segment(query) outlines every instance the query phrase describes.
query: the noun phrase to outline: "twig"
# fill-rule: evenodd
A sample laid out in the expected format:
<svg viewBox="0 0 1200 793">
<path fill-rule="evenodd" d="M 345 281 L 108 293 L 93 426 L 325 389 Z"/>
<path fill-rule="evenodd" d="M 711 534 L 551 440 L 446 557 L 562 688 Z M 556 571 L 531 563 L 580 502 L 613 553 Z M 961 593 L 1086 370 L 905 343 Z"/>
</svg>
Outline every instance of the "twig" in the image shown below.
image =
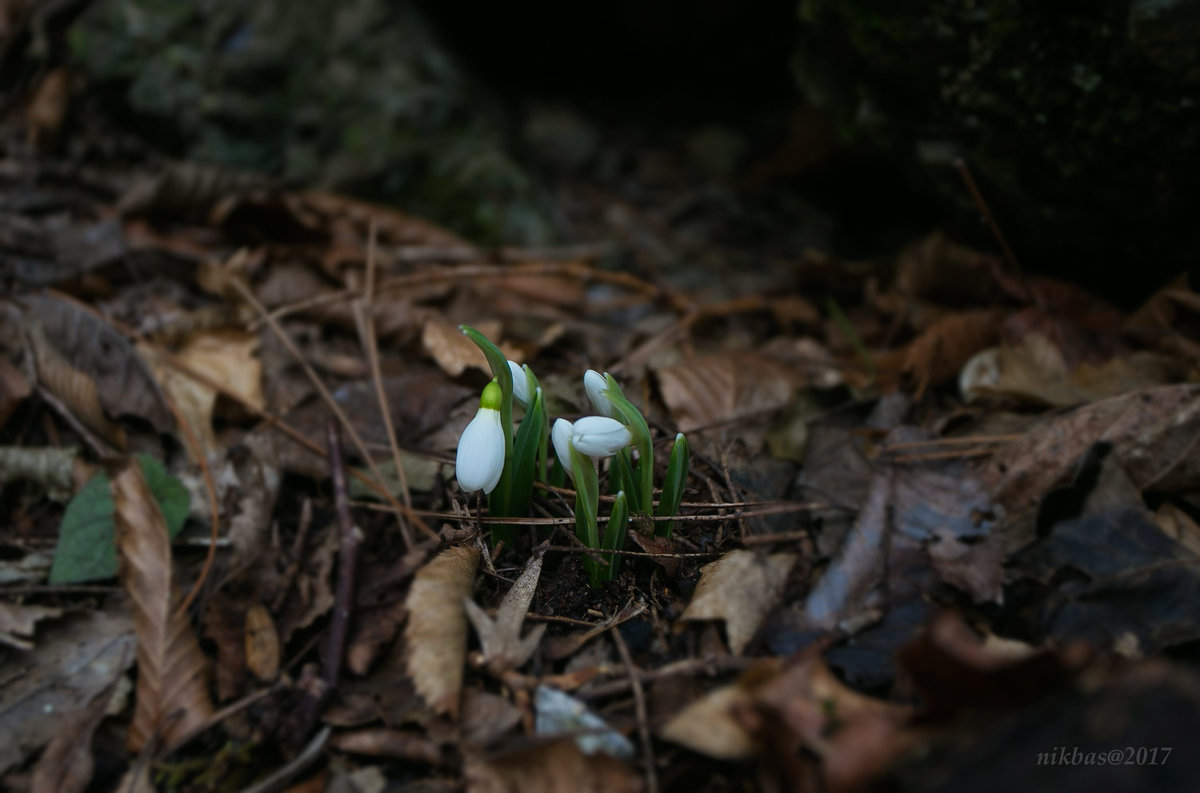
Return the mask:
<svg viewBox="0 0 1200 793">
<path fill-rule="evenodd" d="M 1038 297 L 1030 287 L 1024 272 L 1016 258 L 975 181 L 968 167 L 963 159 L 959 158 L 954 161 L 954 165 L 963 180 L 966 187 L 977 207 L 981 212 L 988 227 L 1001 249 L 1005 260 L 1026 291 L 1028 299 L 1040 304 Z"/>
<path fill-rule="evenodd" d="M 331 693 L 338 684 L 354 599 L 358 551 L 362 537 L 361 531 L 354 523 L 350 512 L 344 459 L 337 424 L 331 421 L 327 430 L 335 504 L 340 536 L 340 547 L 337 584 L 326 655 L 325 676 L 326 692 Z"/>
<path fill-rule="evenodd" d="M 325 746 L 331 733 L 331 727 L 326 726 L 311 740 L 297 756 L 262 780 L 242 789 L 239 793 L 273 793 L 284 788 L 289 781 L 318 759 Z"/>
<path fill-rule="evenodd" d="M 382 487 L 385 480 L 350 420 L 290 337 L 241 280 L 233 279 L 231 283 L 240 296 L 264 319 L 280 341 L 301 366 L 324 401 L 342 424 L 371 473 Z M 384 487 L 382 494 L 395 511 L 398 522 L 402 528 L 406 517 L 433 540 L 440 543 L 440 539 L 417 515 L 396 500 Z"/>
<path fill-rule="evenodd" d="M 410 514 L 412 510 L 412 502 L 402 458 L 398 445 L 389 407 L 384 389 L 378 349 L 373 307 L 377 232 L 376 221 L 372 220 L 369 233 L 365 288 L 363 299 L 352 304 L 362 343 L 370 365 L 372 380 L 399 479 L 401 499 Z M 407 547 L 412 547 L 413 539 L 406 521 L 400 521 L 400 531 Z"/>
<path fill-rule="evenodd" d="M 628 673 L 628 679 L 633 693 L 639 736 L 643 751 L 643 761 L 645 765 L 646 789 L 647 793 L 658 793 L 658 783 L 654 751 L 650 733 L 644 690 L 637 676 L 637 671 L 628 648 L 620 633 L 619 626 L 615 625 L 609 630 Z"/>
</svg>

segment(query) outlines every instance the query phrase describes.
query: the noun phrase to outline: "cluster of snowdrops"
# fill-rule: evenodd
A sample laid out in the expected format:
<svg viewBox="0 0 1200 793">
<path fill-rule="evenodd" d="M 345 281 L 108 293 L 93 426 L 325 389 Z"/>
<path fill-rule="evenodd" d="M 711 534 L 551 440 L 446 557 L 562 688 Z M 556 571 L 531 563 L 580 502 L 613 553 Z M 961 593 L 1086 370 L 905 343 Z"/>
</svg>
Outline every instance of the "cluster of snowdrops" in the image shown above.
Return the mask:
<svg viewBox="0 0 1200 793">
<path fill-rule="evenodd" d="M 611 552 L 622 549 L 631 515 L 666 518 L 676 516 L 688 475 L 689 453 L 685 436 L 676 434 L 659 499 L 655 501 L 653 439 L 643 414 L 628 400 L 613 377 L 589 369 L 584 377 L 585 392 L 598 414 L 573 421 L 558 417 L 551 428 L 541 387 L 532 370 L 507 359 L 498 348 L 474 328 L 461 325 L 461 330 L 482 350 L 494 375 L 481 394 L 479 411 L 460 436 L 456 459 L 456 477 L 463 492 L 483 491 L 487 496 L 492 517 L 527 517 L 535 481 L 562 486 L 568 478 L 574 483 L 576 534 L 587 548 L 605 552 L 583 558 L 592 585 L 611 579 L 619 569 L 619 556 Z M 604 532 L 600 531 L 599 461 L 610 458 L 609 483 L 614 497 Z M 492 524 L 494 541 L 512 541 L 512 525 Z M 657 520 L 655 535 L 669 537 L 673 526 L 670 520 Z M 514 433 L 513 410 L 515 404 L 525 412 L 519 427 Z M 548 452 L 553 443 L 553 463 Z"/>
</svg>

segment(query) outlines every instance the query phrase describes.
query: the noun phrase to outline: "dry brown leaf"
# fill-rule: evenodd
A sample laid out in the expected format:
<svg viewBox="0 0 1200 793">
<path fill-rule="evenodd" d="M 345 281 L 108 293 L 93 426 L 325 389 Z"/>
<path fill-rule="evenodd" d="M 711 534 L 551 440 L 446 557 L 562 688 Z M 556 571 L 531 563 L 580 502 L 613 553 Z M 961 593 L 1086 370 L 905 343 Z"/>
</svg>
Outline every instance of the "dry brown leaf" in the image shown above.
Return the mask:
<svg viewBox="0 0 1200 793">
<path fill-rule="evenodd" d="M 34 646 L 32 640 L 36 623 L 43 619 L 60 617 L 63 609 L 31 604 L 19 604 L 0 602 L 0 644 L 5 644 L 23 650 L 31 650 Z"/>
<path fill-rule="evenodd" d="M 253 408 L 264 409 L 265 403 L 261 387 L 263 366 L 257 357 L 258 336 L 240 331 L 225 330 L 197 334 L 173 357 L 181 366 L 220 384 Z M 177 367 L 170 365 L 147 346 L 140 349 L 149 362 L 164 391 L 170 395 L 210 460 L 220 456 L 221 448 L 214 433 L 212 421 L 218 395 L 216 391 Z"/>
<path fill-rule="evenodd" d="M 124 449 L 126 442 L 124 430 L 108 418 L 100 401 L 96 383 L 88 375 L 72 366 L 59 350 L 50 343 L 41 324 L 35 321 L 28 324 L 26 334 L 36 369 L 39 385 L 55 397 L 65 410 L 89 431 L 106 443 L 118 450 Z"/>
<path fill-rule="evenodd" d="M 918 400 L 928 387 L 942 385 L 953 381 L 970 358 L 980 351 L 994 344 L 998 338 L 1002 314 L 994 310 L 981 310 L 948 315 L 937 321 L 901 350 L 876 360 L 882 376 L 895 367 L 895 360 L 899 358 L 899 373 L 914 385 Z"/>
<path fill-rule="evenodd" d="M 746 417 L 757 416 L 783 408 L 790 403 L 797 381 L 797 374 L 791 369 L 752 352 L 740 351 L 727 351 L 702 357 L 660 369 L 656 372 L 663 397 L 679 430 L 685 432 Z"/>
<path fill-rule="evenodd" d="M 372 203 L 338 194 L 315 191 L 307 191 L 290 197 L 305 211 L 312 212 L 331 218 L 345 218 L 357 227 L 359 239 L 365 239 L 367 230 L 373 224 L 377 230 L 379 242 L 384 244 L 441 247 L 462 249 L 470 247 L 462 238 L 445 229 L 430 222 L 387 206 Z"/>
<path fill-rule="evenodd" d="M 459 376 L 470 366 L 490 374 L 490 368 L 485 357 L 478 347 L 453 324 L 443 319 L 431 317 L 425 322 L 422 333 L 422 343 L 425 349 L 451 378 Z M 499 321 L 483 321 L 473 325 L 478 331 L 498 345 L 508 358 L 520 363 L 524 356 L 516 349 L 499 342 L 501 327 Z"/>
<path fill-rule="evenodd" d="M 1178 542 L 1194 554 L 1200 557 L 1200 527 L 1189 513 L 1169 501 L 1165 501 L 1154 514 L 1154 521 L 1165 534 Z"/>
<path fill-rule="evenodd" d="M 247 610 L 245 622 L 245 648 L 246 666 L 260 681 L 271 681 L 278 675 L 280 660 L 280 640 L 270 613 L 261 603 L 256 603 Z"/>
<path fill-rule="evenodd" d="M 102 318 L 70 300 L 27 295 L 19 300 L 27 315 L 43 328 L 47 340 L 71 365 L 93 380 L 102 407 L 111 416 L 132 415 L 148 421 L 160 432 L 167 433 L 173 431 L 173 420 L 155 380 L 145 363 L 128 339 Z"/>
<path fill-rule="evenodd" d="M 787 578 L 798 558 L 795 554 L 783 553 L 766 556 L 743 550 L 736 550 L 701 568 L 702 575 L 691 601 L 680 619 L 687 620 L 724 620 L 731 653 L 740 655 L 782 596 Z"/>
<path fill-rule="evenodd" d="M 750 705 L 751 693 L 739 685 L 728 685 L 714 690 L 696 701 L 674 716 L 659 732 L 662 738 L 701 754 L 721 760 L 748 760 L 757 755 L 761 748 L 758 743 L 734 715 L 735 709 Z"/>
<path fill-rule="evenodd" d="M 1096 401 L 1143 388 L 1166 384 L 1173 380 L 1173 361 L 1151 352 L 1141 351 L 1112 358 L 1100 363 L 1084 362 L 1072 367 L 1057 344 L 1041 333 L 1031 332 L 1021 337 L 1018 342 L 982 351 L 967 362 L 959 378 L 960 390 L 967 402 L 992 397 L 1019 401 L 1039 406 L 1063 407 Z"/>
<path fill-rule="evenodd" d="M 406 601 L 409 616 L 405 633 L 408 649 L 407 668 L 417 690 L 435 711 L 456 716 L 459 709 L 467 641 L 467 619 L 462 602 L 472 591 L 479 558 L 479 550 L 472 546 L 454 546 L 442 552 L 416 573 Z"/>
<path fill-rule="evenodd" d="M 519 724 L 523 715 L 521 709 L 502 696 L 478 689 L 469 689 L 464 693 L 462 715 L 463 742 L 471 747 L 482 748 L 492 744 Z"/>
<path fill-rule="evenodd" d="M 388 728 L 369 728 L 337 733 L 330 739 L 330 746 L 348 752 L 378 757 L 388 757 L 428 765 L 438 765 L 441 761 L 441 754 L 437 743 L 424 734 L 413 731 Z"/>
<path fill-rule="evenodd" d="M 542 557 L 540 553 L 528 562 L 522 574 L 505 595 L 494 620 L 469 597 L 463 599 L 468 618 L 478 634 L 488 668 L 495 675 L 518 668 L 525 664 L 536 650 L 547 625 L 537 625 L 522 639 L 521 632 L 525 617 L 536 590 L 542 566 Z"/>
<path fill-rule="evenodd" d="M 1113 445 L 1112 455 L 1139 490 L 1151 485 L 1163 492 L 1192 487 L 1200 474 L 1200 457 L 1194 452 L 1200 441 L 1200 387 L 1193 385 L 1172 385 L 1148 389 L 1089 404 L 1034 429 L 993 455 L 980 469 L 980 480 L 1003 509 L 1003 538 L 1006 551 L 1015 551 L 1033 540 L 1036 511 L 1046 493 L 1066 480 L 1086 451 L 1097 441 Z"/>
<path fill-rule="evenodd" d="M 135 640 L 129 614 L 110 609 L 96 609 L 69 615 L 41 627 L 36 647 L 22 658 L 19 675 L 6 675 L 0 687 L 0 775 L 24 762 L 62 729 L 62 714 L 81 710 L 134 662 Z"/>
<path fill-rule="evenodd" d="M 642 779 L 623 763 L 605 754 L 587 755 L 580 751 L 573 741 L 568 739 L 539 744 L 534 747 L 489 757 L 467 756 L 464 771 L 467 793 L 638 793 L 643 790 Z"/>
<path fill-rule="evenodd" d="M 385 648 L 391 644 L 407 615 L 405 604 L 401 600 L 380 608 L 364 609 L 356 616 L 354 628 L 345 653 L 346 668 L 351 674 L 361 676 L 366 674 L 379 657 Z"/>
<path fill-rule="evenodd" d="M 27 109 L 26 117 L 27 125 L 27 137 L 30 144 L 39 148 L 45 148 L 51 145 L 57 138 L 67 112 L 72 88 L 72 79 L 69 70 L 64 67 L 57 67 L 46 74 L 39 84 Z"/>
<path fill-rule="evenodd" d="M 207 723 L 213 712 L 207 686 L 207 660 L 201 650 L 187 612 L 179 612 L 180 589 L 174 574 L 166 523 L 138 464 L 128 464 L 111 480 L 121 581 L 131 601 L 138 642 L 137 660 L 138 672 L 135 713 L 127 739 L 128 748 L 136 753 L 145 749 L 157 734 L 168 749 Z"/>
<path fill-rule="evenodd" d="M 904 729 L 914 713 L 912 708 L 868 697 L 843 685 L 818 656 L 807 656 L 759 688 L 754 697 L 756 705 L 776 718 L 765 721 L 763 728 L 777 731 L 777 724 L 784 725 L 794 740 L 819 756 L 827 788 L 831 791 L 858 791 L 881 775 L 903 754 L 914 746 L 918 739 L 917 733 Z M 797 749 L 785 743 L 784 751 Z M 774 743 L 777 747 L 781 742 L 776 734 Z"/>
</svg>

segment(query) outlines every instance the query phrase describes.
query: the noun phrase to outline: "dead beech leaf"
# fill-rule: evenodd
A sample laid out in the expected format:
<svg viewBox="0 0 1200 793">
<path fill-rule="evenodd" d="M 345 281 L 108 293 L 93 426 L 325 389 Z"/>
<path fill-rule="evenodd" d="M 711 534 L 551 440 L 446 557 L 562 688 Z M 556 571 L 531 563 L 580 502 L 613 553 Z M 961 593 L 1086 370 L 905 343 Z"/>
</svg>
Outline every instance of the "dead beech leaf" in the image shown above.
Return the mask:
<svg viewBox="0 0 1200 793">
<path fill-rule="evenodd" d="M 72 80 L 68 69 L 60 66 L 47 73 L 38 86 L 27 108 L 26 116 L 27 124 L 27 137 L 30 144 L 39 148 L 45 148 L 51 145 L 57 138 L 67 112 L 70 99 Z"/>
<path fill-rule="evenodd" d="M 680 619 L 687 620 L 724 620 L 731 653 L 740 655 L 783 594 L 784 585 L 798 557 L 794 554 L 784 553 L 763 556 L 750 551 L 736 550 L 701 568 L 701 577 L 691 601 Z"/>
<path fill-rule="evenodd" d="M 1189 384 L 1155 387 L 1088 404 L 1035 428 L 993 455 L 980 469 L 979 480 L 1004 509 L 1002 524 L 1004 547 L 1010 553 L 1034 540 L 1034 517 L 1044 496 L 1067 478 L 1085 452 L 1097 442 L 1111 444 L 1114 458 L 1139 490 L 1151 485 L 1163 492 L 1192 488 L 1200 473 L 1200 458 L 1193 452 L 1200 437 L 1200 386 Z"/>
<path fill-rule="evenodd" d="M 960 376 L 960 389 L 968 402 L 986 398 L 1001 398 L 1039 406 L 1063 407 L 1092 402 L 1143 388 L 1167 384 L 1172 381 L 1173 364 L 1169 359 L 1148 351 L 1139 351 L 1098 363 L 1084 362 L 1070 368 L 1062 353 L 1049 339 L 1038 333 L 1028 333 L 1015 344 L 984 350 L 969 361 Z"/>
<path fill-rule="evenodd" d="M 643 789 L 642 779 L 622 762 L 602 753 L 586 755 L 570 739 L 540 743 L 532 747 L 502 754 L 485 757 L 469 755 L 466 760 L 464 772 L 467 793 L 640 793 Z"/>
<path fill-rule="evenodd" d="M 468 596 L 463 601 L 467 616 L 477 632 L 489 670 L 496 675 L 518 668 L 525 664 L 534 653 L 547 627 L 543 624 L 536 626 L 522 639 L 521 632 L 525 617 L 536 590 L 542 566 L 542 556 L 539 554 L 529 561 L 521 575 L 505 595 L 494 620 Z"/>
<path fill-rule="evenodd" d="M 253 408 L 263 409 L 265 405 L 262 389 L 262 363 L 257 357 L 258 337 L 241 331 L 226 330 L 197 334 L 173 357 L 183 368 L 197 373 L 223 386 Z M 173 399 L 206 453 L 213 459 L 222 450 L 213 431 L 212 422 L 218 394 L 206 384 L 162 360 L 152 349 L 142 349 L 162 387 Z"/>
<path fill-rule="evenodd" d="M 109 604 L 107 610 L 95 609 L 68 614 L 39 628 L 36 646 L 21 658 L 19 675 L 7 675 L 0 687 L 0 775 L 23 763 L 62 730 L 62 714 L 81 711 L 134 662 L 135 638 L 128 613 Z M 5 663 L 6 671 L 14 665 Z"/>
<path fill-rule="evenodd" d="M 100 401 L 96 383 L 88 375 L 71 365 L 61 352 L 50 343 L 41 324 L 35 321 L 27 324 L 26 335 L 36 370 L 39 385 L 55 397 L 65 410 L 89 431 L 106 443 L 118 450 L 124 449 L 126 441 L 124 430 L 107 416 Z"/>
<path fill-rule="evenodd" d="M 894 363 L 895 357 L 899 357 L 899 372 L 915 386 L 916 397 L 920 398 L 928 387 L 941 385 L 953 381 L 967 361 L 978 352 L 994 344 L 999 336 L 1001 312 L 993 310 L 978 310 L 948 315 L 936 321 L 902 350 L 878 360 L 880 370 L 886 372 Z"/>
<path fill-rule="evenodd" d="M 207 722 L 213 711 L 207 688 L 207 660 L 202 652 L 187 613 L 179 613 L 180 590 L 173 571 L 170 544 L 164 519 L 138 464 L 127 464 L 111 481 L 114 504 L 117 549 L 120 560 L 120 579 L 131 601 L 138 642 L 137 659 L 138 673 L 135 713 L 126 742 L 131 752 L 141 752 L 157 734 L 167 748 L 171 747 Z"/>
<path fill-rule="evenodd" d="M 106 412 L 111 416 L 132 415 L 148 421 L 161 433 L 172 432 L 173 421 L 155 379 L 128 339 L 102 318 L 72 301 L 40 296 L 26 296 L 18 301 L 26 310 L 26 317 L 35 320 L 44 330 L 46 339 L 72 366 L 91 378 L 94 382 L 100 402 Z"/>
<path fill-rule="evenodd" d="M 656 370 L 663 398 L 679 430 L 685 432 L 746 417 L 756 416 L 783 408 L 790 403 L 796 382 L 793 370 L 765 357 L 747 351 L 725 351 Z"/>
<path fill-rule="evenodd" d="M 433 766 L 441 764 L 441 754 L 437 743 L 422 732 L 389 728 L 367 728 L 336 733 L 330 742 L 330 746 L 348 752 L 378 757 L 388 757 Z"/>
<path fill-rule="evenodd" d="M 748 760 L 758 755 L 762 748 L 760 741 L 746 727 L 738 712 L 752 706 L 756 689 L 779 673 L 782 664 L 779 659 L 769 659 L 758 663 L 733 683 L 713 690 L 675 714 L 658 732 L 662 738 L 709 757 L 721 760 Z"/>
<path fill-rule="evenodd" d="M 462 717 L 463 742 L 471 747 L 482 748 L 492 744 L 519 724 L 522 717 L 522 710 L 502 696 L 478 689 L 469 689 L 464 693 Z"/>
<path fill-rule="evenodd" d="M 774 725 L 782 724 L 796 742 L 818 755 L 827 790 L 847 792 L 866 789 L 869 782 L 879 777 L 903 754 L 915 746 L 919 736 L 906 728 L 914 709 L 863 695 L 842 683 L 819 657 L 811 655 L 788 667 L 779 675 L 758 688 L 753 699 L 757 707 L 775 717 L 762 723 L 763 728 L 778 731 Z"/>
<path fill-rule="evenodd" d="M 459 377 L 469 366 L 490 374 L 490 368 L 481 350 L 451 322 L 431 316 L 424 324 L 422 332 L 422 344 L 442 370 L 452 377 Z M 490 320 L 477 323 L 473 326 L 500 347 L 507 357 L 519 363 L 523 358 L 519 351 L 499 342 L 501 326 L 499 321 Z"/>
<path fill-rule="evenodd" d="M 36 623 L 43 619 L 60 617 L 63 609 L 31 604 L 19 604 L 0 602 L 0 644 L 5 644 L 23 650 L 31 650 L 34 646 L 32 640 Z"/>
<path fill-rule="evenodd" d="M 247 610 L 245 621 L 245 648 L 246 666 L 260 681 L 272 681 L 278 673 L 280 660 L 280 646 L 279 637 L 270 613 L 262 604 L 256 603 Z"/>
<path fill-rule="evenodd" d="M 405 633 L 408 648 L 407 667 L 417 691 L 436 712 L 457 716 L 462 685 L 467 639 L 467 619 L 462 602 L 472 591 L 480 552 L 474 546 L 454 546 L 442 552 L 416 573 L 406 601 L 409 616 Z"/>
</svg>

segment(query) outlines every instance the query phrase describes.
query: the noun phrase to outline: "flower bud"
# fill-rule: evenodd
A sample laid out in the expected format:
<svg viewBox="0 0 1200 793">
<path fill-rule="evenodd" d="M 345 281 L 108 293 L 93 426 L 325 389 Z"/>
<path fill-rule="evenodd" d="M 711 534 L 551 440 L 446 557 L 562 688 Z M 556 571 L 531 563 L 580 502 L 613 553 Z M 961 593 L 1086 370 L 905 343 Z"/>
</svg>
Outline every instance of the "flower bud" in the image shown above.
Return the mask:
<svg viewBox="0 0 1200 793">
<path fill-rule="evenodd" d="M 456 477 L 463 492 L 479 490 L 489 493 L 496 487 L 503 470 L 505 455 L 505 441 L 499 408 L 502 398 L 500 387 L 493 381 L 484 388 L 476 415 L 463 431 L 458 444 L 456 458 Z"/>
<path fill-rule="evenodd" d="M 577 451 L 594 458 L 608 457 L 633 443 L 633 436 L 629 429 L 615 419 L 601 416 L 589 416 L 580 419 L 574 423 L 571 433 L 571 444 Z"/>
<path fill-rule="evenodd" d="M 573 427 L 572 422 L 563 418 L 558 418 L 552 427 L 551 438 L 556 454 L 560 464 L 569 477 L 574 478 L 570 449 L 570 440 Z"/>
<path fill-rule="evenodd" d="M 607 384 L 604 376 L 597 371 L 589 369 L 584 373 L 584 387 L 589 399 L 598 412 L 603 416 L 614 419 L 614 411 L 610 400 L 606 393 Z"/>
</svg>

